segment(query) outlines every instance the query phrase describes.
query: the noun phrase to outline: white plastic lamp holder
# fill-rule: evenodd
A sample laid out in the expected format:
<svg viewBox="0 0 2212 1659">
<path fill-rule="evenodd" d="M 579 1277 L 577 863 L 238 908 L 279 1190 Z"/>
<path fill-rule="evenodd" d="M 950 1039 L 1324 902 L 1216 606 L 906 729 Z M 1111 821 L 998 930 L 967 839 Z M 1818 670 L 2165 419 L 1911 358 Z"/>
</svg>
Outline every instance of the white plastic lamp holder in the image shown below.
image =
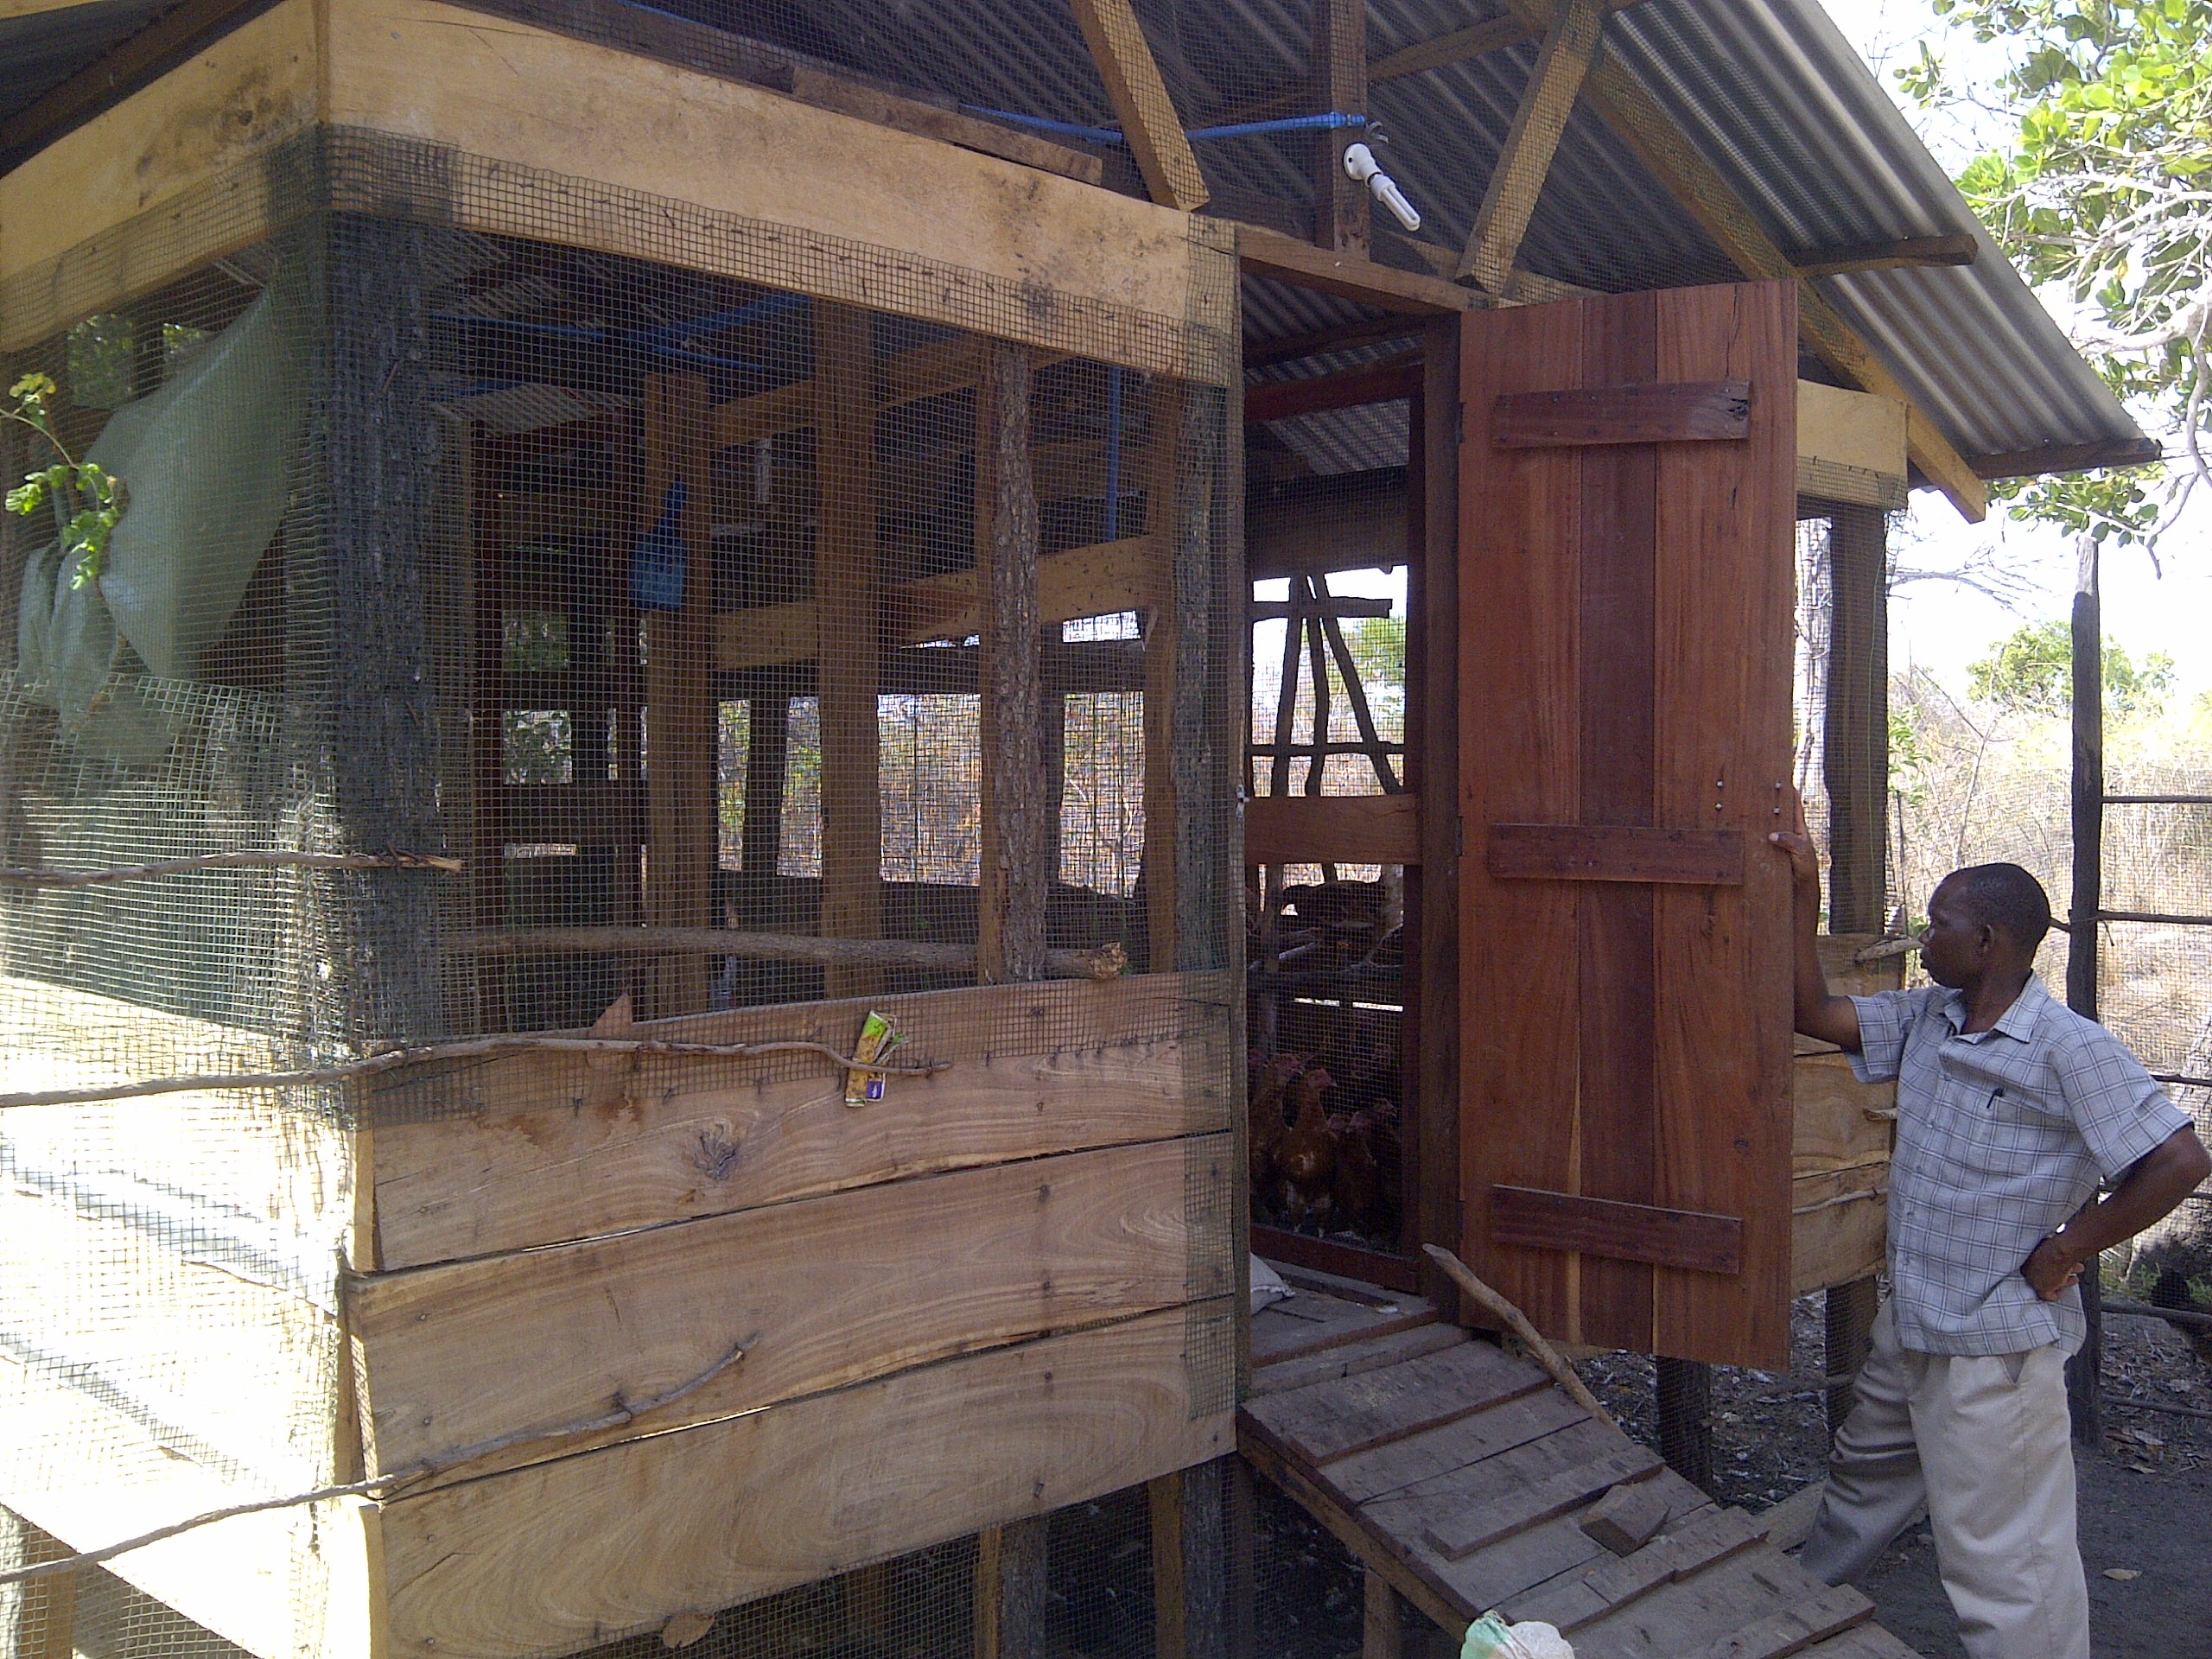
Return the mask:
<svg viewBox="0 0 2212 1659">
<path fill-rule="evenodd" d="M 1389 174 L 1382 171 L 1368 143 L 1356 143 L 1347 146 L 1344 156 L 1344 170 L 1352 179 L 1365 182 L 1375 199 L 1383 204 L 1408 232 L 1419 231 L 1422 218 Z"/>
</svg>

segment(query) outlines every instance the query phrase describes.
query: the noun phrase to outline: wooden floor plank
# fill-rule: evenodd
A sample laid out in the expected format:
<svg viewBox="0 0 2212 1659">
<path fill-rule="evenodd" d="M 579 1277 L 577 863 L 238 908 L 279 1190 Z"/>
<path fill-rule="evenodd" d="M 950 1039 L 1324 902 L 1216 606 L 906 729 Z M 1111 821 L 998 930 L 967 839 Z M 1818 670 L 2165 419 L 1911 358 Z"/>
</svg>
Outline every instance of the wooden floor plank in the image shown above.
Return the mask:
<svg viewBox="0 0 2212 1659">
<path fill-rule="evenodd" d="M 1253 1319 L 1253 1364 L 1262 1367 L 1373 1338 L 1435 1324 L 1437 1316 L 1428 1311 L 1386 1313 L 1376 1308 L 1337 1298 L 1303 1293 L 1290 1300 L 1272 1304 Z"/>
<path fill-rule="evenodd" d="M 1618 1615 L 1623 1609 L 1665 1586 L 1700 1573 L 1713 1564 L 1763 1543 L 1753 1524 L 1739 1510 L 1717 1510 L 1669 1529 L 1627 1557 L 1616 1558 L 1600 1549 L 1605 1560 L 1577 1580 L 1550 1586 L 1513 1600 L 1503 1611 L 1515 1621 L 1533 1619 L 1552 1624 L 1567 1635 Z"/>
<path fill-rule="evenodd" d="M 1635 1480 L 1660 1466 L 1657 1454 L 1647 1447 L 1630 1445 L 1601 1454 L 1597 1459 L 1562 1467 L 1544 1478 L 1487 1494 L 1453 1515 L 1432 1520 L 1422 1529 L 1426 1541 L 1448 1559 L 1459 1560 L 1529 1526 L 1589 1505 L 1618 1484 Z M 1490 1469 L 1491 1463 L 1474 1466 L 1477 1474 Z"/>
<path fill-rule="evenodd" d="M 1579 1514 L 1570 1511 L 1500 1541 L 1446 1568 L 1454 1585 L 1484 1608 L 1521 1602 L 1552 1585 L 1563 1588 L 1604 1572 L 1607 1564 L 1618 1560 L 1579 1527 Z M 1649 1478 L 1669 1503 L 1669 1526 L 1681 1531 L 1695 1527 L 1711 1510 L 1710 1500 L 1673 1472 L 1663 1469 Z"/>
<path fill-rule="evenodd" d="M 1287 1359 L 1255 1364 L 1251 1395 L 1260 1397 L 1385 1367 L 1459 1344 L 1471 1338 L 1462 1328 L 1433 1321 L 1408 1330 L 1368 1338 Z"/>
<path fill-rule="evenodd" d="M 1922 1659 L 1917 1651 L 1878 1624 L 1870 1622 L 1804 1649 L 1808 1659 Z"/>
<path fill-rule="evenodd" d="M 1872 1605 L 1855 1590 L 1820 1586 L 1777 1552 L 1764 1548 L 1736 1554 L 1701 1572 L 1665 1586 L 1576 1631 L 1572 1639 L 1580 1659 L 1784 1659 L 1868 1619 Z"/>
<path fill-rule="evenodd" d="M 1330 1484 L 1352 1503 L 1362 1503 L 1466 1466 L 1577 1422 L 1588 1421 L 1587 1414 L 1557 1389 L 1539 1382 L 1522 1397 L 1510 1399 L 1441 1427 L 1334 1463 L 1328 1469 Z"/>
<path fill-rule="evenodd" d="M 1540 1370 L 1486 1342 L 1472 1341 L 1437 1353 L 1414 1358 L 1382 1370 L 1354 1375 L 1254 1402 L 1249 1408 L 1260 1423 L 1305 1460 L 1319 1467 L 1479 1411 L 1492 1403 L 1550 1385 Z"/>
</svg>

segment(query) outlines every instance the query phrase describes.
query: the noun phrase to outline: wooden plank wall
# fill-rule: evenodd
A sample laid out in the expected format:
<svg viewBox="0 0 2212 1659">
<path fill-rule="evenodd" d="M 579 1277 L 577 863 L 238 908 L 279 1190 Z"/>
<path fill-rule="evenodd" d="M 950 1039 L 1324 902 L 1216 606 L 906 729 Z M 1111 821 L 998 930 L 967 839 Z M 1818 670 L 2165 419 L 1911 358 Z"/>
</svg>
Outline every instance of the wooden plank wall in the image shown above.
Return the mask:
<svg viewBox="0 0 2212 1659">
<path fill-rule="evenodd" d="M 1886 1233 L 1886 1196 L 1894 1122 L 1871 1114 L 1894 1110 L 1895 1084 L 1871 1085 L 1857 1083 L 1847 1055 L 1815 1039 L 1798 1037 L 1791 1074 L 1795 1134 L 1792 1164 L 1792 1294 L 1853 1283 L 1873 1273 L 1884 1264 Z M 1878 934 L 1862 933 L 1823 937 L 1819 944 L 1830 984 L 1839 995 L 1868 995 L 1901 986 L 1904 957 L 1894 955 L 1862 965 L 1855 953 L 1878 941 Z"/>
<path fill-rule="evenodd" d="M 932 1077 L 891 1077 L 882 1101 L 849 1108 L 842 1070 L 819 1055 L 569 1064 L 569 1057 L 506 1056 L 467 1073 L 472 1110 L 430 1110 L 456 1084 L 451 1071 L 379 1081 L 365 1096 L 375 1224 L 345 1288 L 368 1468 L 389 1470 L 472 1450 L 380 1510 L 391 1651 L 433 1659 L 554 1651 L 802 1583 L 1175 1471 L 1229 1450 L 1230 1389 L 1197 1328 L 1234 1320 L 1233 973 L 1000 985 L 910 996 L 746 1009 L 654 1024 L 652 1034 L 710 1042 L 798 1037 L 847 1050 L 871 1007 L 909 1033 L 900 1059 L 946 1063 Z"/>
</svg>

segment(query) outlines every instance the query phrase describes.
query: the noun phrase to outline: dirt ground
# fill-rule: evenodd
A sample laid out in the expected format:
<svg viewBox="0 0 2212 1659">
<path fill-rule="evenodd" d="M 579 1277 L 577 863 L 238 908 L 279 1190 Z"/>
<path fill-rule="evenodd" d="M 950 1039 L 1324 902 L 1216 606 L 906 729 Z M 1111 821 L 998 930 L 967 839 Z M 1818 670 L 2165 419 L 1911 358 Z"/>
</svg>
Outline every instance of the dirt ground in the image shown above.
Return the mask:
<svg viewBox="0 0 2212 1659">
<path fill-rule="evenodd" d="M 2185 1336 L 2162 1320 L 2114 1315 L 2106 1319 L 2104 1446 L 2077 1453 L 2082 1547 L 2091 1592 L 2093 1641 L 2098 1659 L 2212 1659 L 2212 1420 L 2131 1408 L 2125 1402 L 2144 1400 L 2212 1414 L 2212 1366 Z M 1826 1453 L 1820 1301 L 1808 1298 L 1795 1309 L 1793 1363 L 1787 1375 L 1720 1369 L 1713 1376 L 1716 1497 L 1755 1510 L 1785 1497 L 1819 1475 Z M 1931 1659 L 1961 1656 L 1925 1527 L 1911 1528 L 1859 1586 L 1874 1600 L 1882 1624 Z M 1584 1375 L 1633 1434 L 1656 1444 L 1650 1362 L 1639 1357 L 1611 1357 L 1585 1362 Z"/>
</svg>

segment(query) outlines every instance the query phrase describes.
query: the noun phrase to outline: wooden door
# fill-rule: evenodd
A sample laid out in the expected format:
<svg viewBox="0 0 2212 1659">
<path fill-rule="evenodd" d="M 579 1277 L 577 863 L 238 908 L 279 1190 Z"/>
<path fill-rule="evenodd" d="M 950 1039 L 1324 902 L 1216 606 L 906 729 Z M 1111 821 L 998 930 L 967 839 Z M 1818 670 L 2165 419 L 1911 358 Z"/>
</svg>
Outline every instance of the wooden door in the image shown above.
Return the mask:
<svg viewBox="0 0 2212 1659">
<path fill-rule="evenodd" d="M 1466 315 L 1460 505 L 1461 1170 L 1466 1258 L 1555 1338 L 1722 1363 L 1779 1366 L 1788 1357 L 1790 1007 L 1788 864 L 1764 840 L 1786 810 L 1790 751 L 1796 303 L 1788 283 L 1675 289 Z"/>
</svg>

